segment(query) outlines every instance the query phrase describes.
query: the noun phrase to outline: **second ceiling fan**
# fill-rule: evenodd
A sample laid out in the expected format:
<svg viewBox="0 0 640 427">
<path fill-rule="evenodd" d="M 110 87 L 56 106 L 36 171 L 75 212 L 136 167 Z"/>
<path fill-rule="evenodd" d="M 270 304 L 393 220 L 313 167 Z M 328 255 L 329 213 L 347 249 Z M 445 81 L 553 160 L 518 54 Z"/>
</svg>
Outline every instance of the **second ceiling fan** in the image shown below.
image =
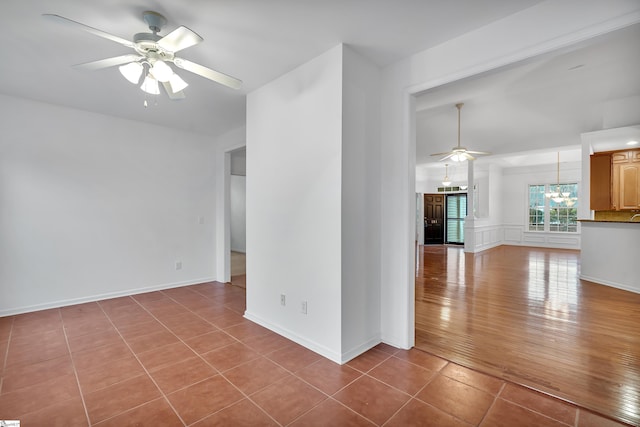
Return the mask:
<svg viewBox="0 0 640 427">
<path fill-rule="evenodd" d="M 456 106 L 458 113 L 458 137 L 457 146 L 452 148 L 452 150 L 448 152 L 436 153 L 430 155 L 433 156 L 445 156 L 438 160 L 441 161 L 449 159 L 455 162 L 461 162 L 467 160 L 475 160 L 476 156 L 488 155 L 492 153 L 480 151 L 472 151 L 460 145 L 461 113 L 461 109 L 464 104 L 459 102 Z"/>
</svg>

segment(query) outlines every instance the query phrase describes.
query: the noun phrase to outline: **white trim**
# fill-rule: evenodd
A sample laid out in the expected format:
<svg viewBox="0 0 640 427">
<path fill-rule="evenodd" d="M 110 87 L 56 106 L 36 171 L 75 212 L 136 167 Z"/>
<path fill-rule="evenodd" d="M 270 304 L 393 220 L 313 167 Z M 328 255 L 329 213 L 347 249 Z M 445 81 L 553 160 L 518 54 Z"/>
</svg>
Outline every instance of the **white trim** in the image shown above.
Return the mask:
<svg viewBox="0 0 640 427">
<path fill-rule="evenodd" d="M 640 294 L 640 290 L 636 287 L 630 286 L 620 283 L 594 277 L 580 274 L 579 277 L 582 280 L 588 281 L 599 285 L 608 286 L 638 294 Z"/>
<path fill-rule="evenodd" d="M 335 362 L 340 364 L 344 363 L 340 354 L 331 350 L 325 346 L 313 341 L 307 339 L 303 336 L 297 334 L 288 329 L 272 323 L 247 311 L 245 311 L 244 317 L 249 320 L 279 334 L 284 337 L 301 345 L 306 348 L 311 350 Z M 378 344 L 380 341 L 379 337 L 378 337 L 374 346 Z M 367 347 L 363 352 L 369 349 Z"/>
<path fill-rule="evenodd" d="M 493 248 L 502 245 L 504 241 L 504 230 L 502 226 L 498 225 L 487 225 L 483 226 L 476 226 L 473 230 L 475 237 L 474 241 L 475 243 L 473 253 L 478 252 Z"/>
<path fill-rule="evenodd" d="M 381 343 L 381 339 L 380 336 L 376 336 L 369 339 L 351 350 L 342 352 L 341 359 L 339 363 L 343 364 L 349 361 L 371 349 Z"/>
<path fill-rule="evenodd" d="M 55 301 L 46 303 L 14 308 L 0 311 L 0 317 L 32 312 L 80 304 L 127 296 L 180 287 L 188 286 L 215 281 L 214 277 L 207 277 L 205 278 L 171 283 L 153 286 L 137 288 L 82 297 Z"/>
</svg>

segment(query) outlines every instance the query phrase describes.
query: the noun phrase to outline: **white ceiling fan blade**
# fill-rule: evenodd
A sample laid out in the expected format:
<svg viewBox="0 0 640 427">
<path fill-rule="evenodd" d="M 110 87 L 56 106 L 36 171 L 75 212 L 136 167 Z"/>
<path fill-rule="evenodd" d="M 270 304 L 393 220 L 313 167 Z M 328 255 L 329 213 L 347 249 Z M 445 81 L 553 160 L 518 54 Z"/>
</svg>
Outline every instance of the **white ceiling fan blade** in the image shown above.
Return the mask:
<svg viewBox="0 0 640 427">
<path fill-rule="evenodd" d="M 168 97 L 173 100 L 178 100 L 186 98 L 186 97 L 183 91 L 181 91 L 173 92 L 171 85 L 169 82 L 162 82 L 162 84 Z"/>
<path fill-rule="evenodd" d="M 441 152 L 443 153 L 438 153 L 430 154 L 430 156 L 439 156 L 448 155 L 452 155 L 452 152 Z"/>
<path fill-rule="evenodd" d="M 471 154 L 482 155 L 488 155 L 492 154 L 490 152 L 486 152 L 478 151 L 467 150 L 466 152 Z"/>
<path fill-rule="evenodd" d="M 123 45 L 130 48 L 135 48 L 134 43 L 130 41 L 86 25 L 58 15 L 52 14 L 42 14 L 43 17 L 52 21 L 60 23 L 71 27 L 75 27 L 95 35 L 115 42 Z"/>
<path fill-rule="evenodd" d="M 178 67 L 194 73 L 218 83 L 234 89 L 238 89 L 242 86 L 242 82 L 238 79 L 203 66 L 181 58 L 174 58 L 174 64 Z"/>
<path fill-rule="evenodd" d="M 440 153 L 443 154 L 448 154 L 444 157 L 443 157 L 437 161 L 443 161 L 450 158 L 454 156 L 454 153 Z"/>
<path fill-rule="evenodd" d="M 73 68 L 86 71 L 92 71 L 124 64 L 135 61 L 142 58 L 141 56 L 133 54 L 124 55 L 85 63 L 73 65 Z"/>
<path fill-rule="evenodd" d="M 470 152 L 466 152 L 459 154 L 463 156 L 468 160 L 475 160 L 475 157 L 470 154 L 468 153 Z"/>
<path fill-rule="evenodd" d="M 203 41 L 203 38 L 193 31 L 186 27 L 181 26 L 165 36 L 156 43 L 163 49 L 172 52 L 176 52 L 187 48 L 197 44 Z"/>
</svg>

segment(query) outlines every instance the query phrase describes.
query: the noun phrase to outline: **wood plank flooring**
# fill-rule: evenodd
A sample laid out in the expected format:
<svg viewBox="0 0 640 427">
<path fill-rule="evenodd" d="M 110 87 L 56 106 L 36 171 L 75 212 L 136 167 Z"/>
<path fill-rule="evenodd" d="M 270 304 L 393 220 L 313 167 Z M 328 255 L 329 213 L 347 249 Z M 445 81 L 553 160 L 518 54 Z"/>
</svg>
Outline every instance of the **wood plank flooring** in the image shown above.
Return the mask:
<svg viewBox="0 0 640 427">
<path fill-rule="evenodd" d="M 503 246 L 476 254 L 464 254 L 462 247 L 440 246 L 418 246 L 416 274 L 416 347 L 464 366 L 533 388 L 618 420 L 640 426 L 640 295 L 584 281 L 579 280 L 580 251 Z"/>
</svg>

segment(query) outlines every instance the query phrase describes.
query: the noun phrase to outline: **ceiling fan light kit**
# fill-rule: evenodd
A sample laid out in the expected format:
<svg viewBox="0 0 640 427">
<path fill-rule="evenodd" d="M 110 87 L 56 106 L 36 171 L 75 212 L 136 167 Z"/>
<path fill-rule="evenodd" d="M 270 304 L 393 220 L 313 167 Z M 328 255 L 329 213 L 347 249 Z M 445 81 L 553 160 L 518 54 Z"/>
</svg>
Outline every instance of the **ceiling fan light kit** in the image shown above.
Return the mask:
<svg viewBox="0 0 640 427">
<path fill-rule="evenodd" d="M 178 75 L 174 73 L 170 78 L 168 82 L 170 86 L 173 93 L 177 93 L 182 91 L 182 90 L 188 86 L 188 83 L 187 83 Z"/>
<path fill-rule="evenodd" d="M 238 79 L 184 59 L 174 56 L 177 52 L 202 42 L 203 38 L 185 26 L 181 26 L 164 36 L 157 35 L 168 21 L 163 15 L 152 11 L 145 11 L 142 18 L 147 24 L 152 33 L 138 33 L 134 35 L 132 41 L 127 40 L 61 16 L 53 14 L 43 14 L 44 18 L 72 27 L 75 27 L 100 37 L 113 41 L 131 49 L 135 50 L 136 54 L 128 54 L 116 57 L 75 65 L 76 69 L 92 71 L 115 66 L 119 66 L 120 73 L 132 84 L 138 85 L 144 75 L 144 79 L 140 87 L 146 94 L 159 95 L 160 91 L 158 82 L 162 83 L 168 97 L 173 100 L 178 100 L 186 97 L 182 91 L 189 85 L 171 68 L 170 63 L 181 69 L 188 71 L 215 82 L 234 89 L 239 89 L 243 83 Z"/>
<path fill-rule="evenodd" d="M 145 93 L 153 95 L 159 95 L 160 93 L 158 82 L 152 75 L 148 74 L 145 78 L 141 86 L 140 87 Z"/>
<path fill-rule="evenodd" d="M 161 82 L 165 82 L 169 81 L 171 77 L 174 73 L 172 69 L 165 62 L 157 59 L 150 70 L 150 73 L 153 75 L 155 79 Z"/>
<path fill-rule="evenodd" d="M 124 77 L 130 82 L 137 85 L 143 72 L 143 65 L 138 62 L 132 62 L 127 64 L 119 66 L 119 70 Z"/>
<path fill-rule="evenodd" d="M 452 150 L 448 152 L 438 153 L 431 154 L 431 156 L 445 156 L 438 160 L 443 161 L 449 159 L 455 162 L 462 162 L 468 160 L 475 160 L 476 156 L 487 155 L 492 154 L 488 152 L 474 151 L 468 150 L 467 148 L 460 145 L 461 123 L 461 109 L 464 104 L 463 103 L 459 103 L 455 105 L 458 111 L 458 142 L 456 147 L 452 148 Z"/>
</svg>

